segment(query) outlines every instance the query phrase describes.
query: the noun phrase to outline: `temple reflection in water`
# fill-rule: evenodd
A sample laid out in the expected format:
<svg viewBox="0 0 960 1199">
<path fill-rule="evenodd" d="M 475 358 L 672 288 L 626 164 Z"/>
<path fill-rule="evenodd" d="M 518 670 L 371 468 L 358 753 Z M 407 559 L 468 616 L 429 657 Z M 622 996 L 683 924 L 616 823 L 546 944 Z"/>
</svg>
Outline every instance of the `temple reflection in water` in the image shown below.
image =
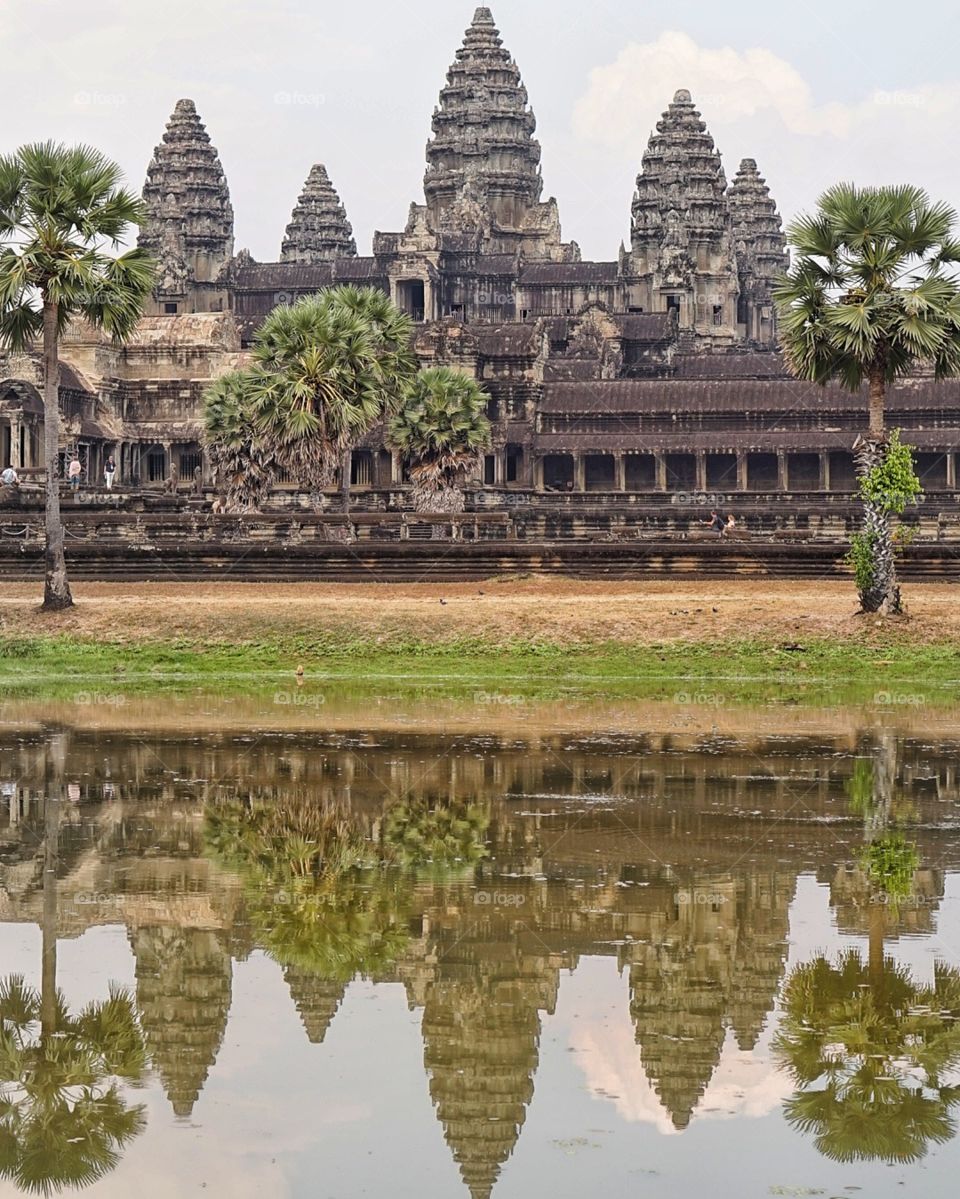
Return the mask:
<svg viewBox="0 0 960 1199">
<path fill-rule="evenodd" d="M 152 735 L 36 726 L 0 733 L 0 922 L 44 923 L 44 795 L 59 790 L 54 938 L 73 939 L 96 925 L 124 925 L 135 960 L 135 1004 L 149 1059 L 176 1117 L 191 1117 L 217 1061 L 231 1009 L 234 963 L 262 949 L 277 962 L 310 1044 L 322 1045 L 354 976 L 404 985 L 410 1009 L 419 1009 L 429 1095 L 469 1194 L 488 1197 L 518 1141 L 534 1096 L 544 1015 L 555 1012 L 562 977 L 586 957 L 611 957 L 628 984 L 629 1012 L 642 1069 L 674 1131 L 694 1122 L 727 1041 L 751 1054 L 770 1022 L 785 980 L 792 904 L 801 874 L 827 885 L 839 931 L 879 944 L 879 969 L 897 937 L 934 932 L 946 875 L 960 865 L 958 743 L 874 732 L 817 736 L 542 735 L 537 738 L 356 732 Z M 909 830 L 909 883 L 899 901 L 878 905 L 866 852 L 888 824 Z"/>
</svg>

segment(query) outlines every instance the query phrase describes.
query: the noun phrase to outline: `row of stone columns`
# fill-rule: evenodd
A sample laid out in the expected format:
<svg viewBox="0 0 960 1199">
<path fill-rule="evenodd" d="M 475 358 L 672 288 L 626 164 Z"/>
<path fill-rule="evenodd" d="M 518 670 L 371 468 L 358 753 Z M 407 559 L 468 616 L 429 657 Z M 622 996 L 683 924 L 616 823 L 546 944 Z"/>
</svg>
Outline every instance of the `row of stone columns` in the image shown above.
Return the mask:
<svg viewBox="0 0 960 1199">
<path fill-rule="evenodd" d="M 22 414 L 14 411 L 9 417 L 10 433 L 10 465 L 17 469 L 30 468 L 40 463 L 34 462 L 32 428 L 30 422 L 24 420 Z M 0 465 L 0 469 L 6 466 L 5 462 Z"/>
<path fill-rule="evenodd" d="M 750 486 L 748 467 L 749 450 L 713 451 L 678 451 L 694 457 L 694 476 L 690 486 L 693 491 L 703 493 L 723 489 L 747 491 Z M 612 457 L 614 469 L 613 491 L 627 491 L 626 460 L 631 456 L 624 451 L 605 454 L 576 453 L 555 455 L 570 458 L 573 464 L 573 491 L 586 492 L 586 462 L 589 457 Z M 735 472 L 722 482 L 710 482 L 708 476 L 708 459 L 711 454 L 735 459 Z M 807 455 L 798 450 L 795 454 L 818 458 L 818 466 L 816 486 L 818 491 L 827 492 L 831 490 L 831 474 L 830 451 L 821 451 Z M 776 489 L 785 492 L 790 490 L 789 452 L 785 450 L 753 452 L 770 454 L 776 460 Z M 643 456 L 652 458 L 654 465 L 654 491 L 668 491 L 667 454 L 660 451 L 651 451 Z M 544 457 L 537 457 L 532 463 L 532 486 L 539 491 L 544 489 Z M 956 487 L 956 458 L 951 452 L 946 457 L 947 487 Z M 495 485 L 503 484 L 503 456 L 495 455 Z"/>
</svg>

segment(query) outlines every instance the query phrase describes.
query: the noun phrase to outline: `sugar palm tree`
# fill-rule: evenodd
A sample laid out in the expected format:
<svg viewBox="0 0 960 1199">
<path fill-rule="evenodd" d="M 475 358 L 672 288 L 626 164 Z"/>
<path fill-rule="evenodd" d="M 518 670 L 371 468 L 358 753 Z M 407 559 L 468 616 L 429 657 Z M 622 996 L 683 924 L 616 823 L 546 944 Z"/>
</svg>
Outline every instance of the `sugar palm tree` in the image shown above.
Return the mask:
<svg viewBox="0 0 960 1199">
<path fill-rule="evenodd" d="M 385 811 L 381 834 L 385 859 L 421 873 L 425 871 L 446 878 L 451 870 L 471 871 L 488 853 L 487 840 L 490 818 L 486 805 L 474 799 L 440 799 L 434 796 L 405 796 L 391 804 Z"/>
<path fill-rule="evenodd" d="M 253 436 L 250 421 L 250 371 L 233 371 L 218 378 L 206 389 L 204 415 L 206 444 L 210 447 L 217 485 L 231 498 L 231 502 L 240 509 L 258 509 L 266 497 L 276 473 L 275 459 L 265 444 Z"/>
<path fill-rule="evenodd" d="M 27 986 L 23 978 L 15 975 L 0 980 L 0 1178 L 9 1177 L 24 1191 L 47 1195 L 64 1188 L 89 1186 L 114 1168 L 125 1145 L 144 1129 L 144 1107 L 127 1105 L 120 1088 L 123 1083 L 138 1085 L 148 1067 L 145 1044 L 130 993 L 111 985 L 108 1001 L 92 1003 L 75 1015 L 70 1013 L 57 986 L 57 876 L 60 829 L 61 764 L 55 751 L 45 763 L 41 984 L 39 992 Z"/>
<path fill-rule="evenodd" d="M 891 440 L 886 427 L 886 402 L 890 385 L 922 364 L 931 364 L 939 379 L 960 375 L 960 288 L 955 274 L 960 255 L 955 211 L 946 204 L 934 203 L 923 189 L 912 186 L 861 188 L 844 182 L 823 193 L 816 213 L 799 217 L 787 230 L 795 252 L 792 268 L 776 291 L 780 337 L 788 366 L 796 377 L 823 385 L 834 383 L 854 392 L 869 388 L 868 429 L 855 445 L 865 507 L 864 540 L 859 543 L 869 556 L 870 566 L 857 581 L 865 611 L 899 611 L 890 517 L 920 490 L 911 469 L 899 453 L 890 456 Z"/>
<path fill-rule="evenodd" d="M 787 1121 L 804 1133 L 813 1133 L 818 1150 L 835 1161 L 877 1160 L 906 1163 L 922 1159 L 930 1144 L 943 1144 L 955 1135 L 960 1088 L 943 1081 L 960 1063 L 960 971 L 937 963 L 932 988 L 916 984 L 907 971 L 886 958 L 880 975 L 853 950 L 834 963 L 821 956 L 796 968 L 785 983 L 783 1023 L 773 1045 L 775 1057 L 797 1085 L 796 1093 L 784 1103 Z"/>
<path fill-rule="evenodd" d="M 379 868 L 379 850 L 364 838 L 355 822 L 304 797 L 282 796 L 270 803 L 242 799 L 209 804 L 205 814 L 205 840 L 210 851 L 241 877 L 249 921 L 257 943 L 279 963 L 336 982 L 349 982 L 358 973 L 381 974 L 402 952 L 409 938 L 406 914 L 410 885 L 398 872 Z"/>
<path fill-rule="evenodd" d="M 70 1015 L 59 991 L 55 994 L 53 1026 L 45 1028 L 44 998 L 25 984 L 23 977 L 14 975 L 0 980 L 0 1178 L 9 1178 L 26 1193 L 48 1195 L 66 1188 L 86 1187 L 108 1174 L 119 1162 L 121 1150 L 146 1127 L 144 1106 L 129 1106 L 121 1093 L 120 1084 L 137 1085 L 147 1069 L 147 1057 L 131 994 L 112 986 L 108 1001 L 91 1003 L 77 1015 Z"/>
<path fill-rule="evenodd" d="M 410 344 L 412 327 L 408 318 L 375 288 L 340 287 L 274 309 L 255 336 L 251 367 L 216 382 L 206 393 L 206 440 L 215 464 L 227 476 L 239 461 L 260 464 L 271 481 L 283 470 L 304 487 L 327 487 L 340 469 L 345 488 L 349 488 L 349 455 L 355 443 L 398 406 L 402 387 L 417 366 Z M 251 500 L 237 484 L 227 494 L 242 504 Z"/>
<path fill-rule="evenodd" d="M 491 443 L 491 426 L 486 414 L 488 398 L 480 385 L 468 376 L 445 366 L 421 370 L 405 389 L 401 406 L 387 423 L 388 443 L 402 454 L 409 464 L 414 488 L 414 504 L 417 510 L 427 512 L 456 512 L 464 509 L 463 486 L 468 477 L 477 469 L 482 455 Z"/>
<path fill-rule="evenodd" d="M 39 340 L 43 351 L 46 494 L 45 609 L 63 609 L 73 604 L 65 565 L 64 540 L 59 501 L 58 456 L 60 447 L 59 378 L 59 340 L 70 318 L 81 317 L 120 341 L 129 336 L 139 319 L 154 282 L 154 263 L 140 248 L 115 256 L 105 251 L 118 249 L 131 224 L 139 224 L 145 214 L 138 196 L 120 187 L 122 177 L 119 167 L 100 152 L 84 145 L 72 148 L 51 142 L 24 146 L 12 155 L 0 156 L 0 343 L 16 350 L 30 350 Z"/>
</svg>

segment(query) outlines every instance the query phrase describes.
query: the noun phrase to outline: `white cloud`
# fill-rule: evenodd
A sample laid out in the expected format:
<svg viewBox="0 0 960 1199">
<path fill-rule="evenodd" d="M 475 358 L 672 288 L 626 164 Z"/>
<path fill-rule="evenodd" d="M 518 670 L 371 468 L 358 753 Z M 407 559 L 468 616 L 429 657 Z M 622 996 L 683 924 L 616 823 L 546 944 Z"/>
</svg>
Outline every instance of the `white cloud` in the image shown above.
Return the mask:
<svg viewBox="0 0 960 1199">
<path fill-rule="evenodd" d="M 734 175 L 741 157 L 756 157 L 786 217 L 812 205 L 821 191 L 841 178 L 868 184 L 911 181 L 926 187 L 938 199 L 960 202 L 960 177 L 951 149 L 960 112 L 960 85 L 953 83 L 894 84 L 870 91 L 851 103 L 816 95 L 802 72 L 789 61 L 764 48 L 703 47 L 685 32 L 667 31 L 651 42 L 627 44 L 612 63 L 594 69 L 573 113 L 573 138 L 584 154 L 593 154 L 599 177 L 621 175 L 624 156 L 629 157 L 635 174 L 650 132 L 678 88 L 688 89 L 723 153 L 728 178 Z"/>
<path fill-rule="evenodd" d="M 613 146 L 634 143 L 639 123 L 657 117 L 675 91 L 682 86 L 690 90 L 697 105 L 709 118 L 734 123 L 766 111 L 775 112 L 790 131 L 800 134 L 844 134 L 849 128 L 850 112 L 836 102 L 820 107 L 814 104 L 809 86 L 792 65 L 766 49 L 754 48 L 740 52 L 729 47 L 714 49 L 701 48 L 688 34 L 668 30 L 653 43 L 627 45 L 612 64 L 592 70 L 588 91 L 576 106 L 574 118 L 575 131 L 580 137 L 597 139 Z"/>
</svg>

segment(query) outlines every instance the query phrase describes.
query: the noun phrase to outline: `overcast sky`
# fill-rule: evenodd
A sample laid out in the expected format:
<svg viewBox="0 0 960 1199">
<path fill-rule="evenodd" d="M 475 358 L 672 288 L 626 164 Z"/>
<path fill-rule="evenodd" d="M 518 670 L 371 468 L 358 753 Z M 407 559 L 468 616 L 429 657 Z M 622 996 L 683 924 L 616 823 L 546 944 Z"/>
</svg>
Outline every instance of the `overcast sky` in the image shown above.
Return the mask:
<svg viewBox="0 0 960 1199">
<path fill-rule="evenodd" d="M 506 45 L 520 66 L 537 119 L 546 196 L 557 196 L 565 238 L 579 241 L 585 257 L 610 260 L 629 233 L 630 200 L 648 134 L 677 87 L 690 88 L 723 155 L 729 178 L 743 156 L 755 157 L 787 219 L 840 177 L 867 183 L 913 181 L 952 203 L 960 203 L 960 86 L 956 55 L 960 10 L 955 0 L 924 0 L 914 31 L 908 5 L 890 0 L 810 0 L 803 5 L 754 0 L 707 4 L 699 0 L 501 0 L 491 6 Z M 369 253 L 373 230 L 401 230 L 411 201 L 422 201 L 424 150 L 439 89 L 475 7 L 469 0 L 393 0 L 258 0 L 0 0 L 0 35 L 4 49 L 4 150 L 35 138 L 91 142 L 118 159 L 136 188 L 177 98 L 193 97 L 224 164 L 236 215 L 236 243 L 264 262 L 277 259 L 283 230 L 311 162 L 325 162 L 354 227 L 360 253 Z"/>
</svg>

